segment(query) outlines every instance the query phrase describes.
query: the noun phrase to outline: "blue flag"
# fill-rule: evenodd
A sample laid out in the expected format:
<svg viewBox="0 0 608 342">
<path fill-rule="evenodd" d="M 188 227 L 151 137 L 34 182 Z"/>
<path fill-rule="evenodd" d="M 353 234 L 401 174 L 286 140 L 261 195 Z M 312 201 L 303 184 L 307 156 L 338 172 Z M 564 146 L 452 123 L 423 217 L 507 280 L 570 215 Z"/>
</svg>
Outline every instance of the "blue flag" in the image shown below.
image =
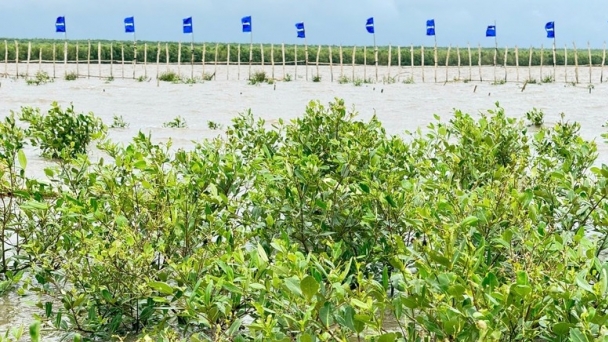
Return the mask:
<svg viewBox="0 0 608 342">
<path fill-rule="evenodd" d="M 496 27 L 495 25 L 491 25 L 487 27 L 486 33 L 486 37 L 496 37 Z"/>
<path fill-rule="evenodd" d="M 188 17 L 188 18 L 183 19 L 183 33 L 186 34 L 192 34 L 193 32 L 193 28 L 192 17 Z"/>
<path fill-rule="evenodd" d="M 66 32 L 65 17 L 63 16 L 61 16 L 56 19 L 55 27 L 57 33 L 64 33 Z"/>
<path fill-rule="evenodd" d="M 304 23 L 302 22 L 298 23 L 295 24 L 295 25 L 297 32 L 297 38 L 305 38 L 305 32 Z"/>
<path fill-rule="evenodd" d="M 547 22 L 545 26 L 545 29 L 547 33 L 547 38 L 555 38 L 555 26 L 553 21 L 551 22 Z"/>
<path fill-rule="evenodd" d="M 134 17 L 128 17 L 124 19 L 125 33 L 135 33 Z"/>
<path fill-rule="evenodd" d="M 426 35 L 429 36 L 435 36 L 435 24 L 434 19 L 429 19 L 431 20 L 427 20 L 426 25 Z"/>
<path fill-rule="evenodd" d="M 246 16 L 241 19 L 242 27 L 242 32 L 247 33 L 251 33 L 252 31 L 252 20 L 251 16 Z"/>
<path fill-rule="evenodd" d="M 366 24 L 366 28 L 367 32 L 373 34 L 375 33 L 374 24 L 374 19 L 375 18 L 371 17 L 367 19 Z"/>
</svg>

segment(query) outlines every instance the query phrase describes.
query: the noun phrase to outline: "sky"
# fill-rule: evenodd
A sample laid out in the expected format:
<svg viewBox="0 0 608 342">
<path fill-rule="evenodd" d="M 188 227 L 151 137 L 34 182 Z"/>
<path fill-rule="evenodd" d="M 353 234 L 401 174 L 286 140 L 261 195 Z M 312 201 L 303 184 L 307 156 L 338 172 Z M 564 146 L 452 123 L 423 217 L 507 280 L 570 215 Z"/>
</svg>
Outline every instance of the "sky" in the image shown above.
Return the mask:
<svg viewBox="0 0 608 342">
<path fill-rule="evenodd" d="M 546 37 L 545 22 L 555 21 L 556 43 L 559 48 L 576 43 L 578 48 L 585 48 L 589 42 L 593 48 L 601 48 L 608 36 L 608 0 L 575 1 L 571 0 L 328 0 L 50 0 L 0 0 L 0 37 L 24 39 L 40 38 L 63 39 L 63 35 L 55 32 L 54 24 L 57 16 L 66 16 L 67 39 L 90 39 L 133 40 L 132 35 L 124 33 L 124 17 L 135 16 L 136 39 L 150 41 L 191 41 L 191 36 L 182 34 L 182 19 L 192 16 L 195 42 L 249 43 L 250 35 L 241 32 L 241 17 L 252 15 L 253 43 L 302 44 L 304 40 L 296 38 L 295 22 L 305 22 L 306 42 L 310 45 L 322 44 L 347 45 L 373 45 L 374 37 L 364 29 L 367 17 L 374 17 L 377 44 L 398 46 L 421 45 L 429 46 L 434 44 L 434 38 L 425 35 L 426 19 L 435 19 L 437 45 L 442 46 L 494 46 L 494 39 L 485 37 L 485 28 L 496 21 L 498 46 L 503 47 L 549 46 L 554 42 Z"/>
</svg>

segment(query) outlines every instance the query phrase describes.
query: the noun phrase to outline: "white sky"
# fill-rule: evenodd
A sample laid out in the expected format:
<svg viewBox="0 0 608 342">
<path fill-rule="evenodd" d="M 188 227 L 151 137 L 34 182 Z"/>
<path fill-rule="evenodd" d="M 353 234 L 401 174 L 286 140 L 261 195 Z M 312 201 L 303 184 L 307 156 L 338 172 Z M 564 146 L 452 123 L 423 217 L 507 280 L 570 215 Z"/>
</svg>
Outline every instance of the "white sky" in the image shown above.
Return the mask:
<svg viewBox="0 0 608 342">
<path fill-rule="evenodd" d="M 543 27 L 547 21 L 555 21 L 558 48 L 574 42 L 582 49 L 590 42 L 593 47 L 601 48 L 608 36 L 608 0 L 575 1 L 571 0 L 359 0 L 97 0 L 0 0 L 0 37 L 17 38 L 53 38 L 62 39 L 62 35 L 54 32 L 54 22 L 57 16 L 66 15 L 68 38 L 79 39 L 96 39 L 129 40 L 133 37 L 124 33 L 123 18 L 134 15 L 138 40 L 161 41 L 189 41 L 191 37 L 181 34 L 181 20 L 192 15 L 195 41 L 249 43 L 249 36 L 241 32 L 240 17 L 252 15 L 254 42 L 275 43 L 304 43 L 296 38 L 295 23 L 301 21 L 305 23 L 308 44 L 373 45 L 373 37 L 365 31 L 365 20 L 372 15 L 375 19 L 377 45 L 433 45 L 433 38 L 425 36 L 425 23 L 427 19 L 435 19 L 438 45 L 465 46 L 468 42 L 472 45 L 494 46 L 493 39 L 485 37 L 485 28 L 496 20 L 499 46 L 550 46 L 553 40 L 547 38 Z"/>
</svg>

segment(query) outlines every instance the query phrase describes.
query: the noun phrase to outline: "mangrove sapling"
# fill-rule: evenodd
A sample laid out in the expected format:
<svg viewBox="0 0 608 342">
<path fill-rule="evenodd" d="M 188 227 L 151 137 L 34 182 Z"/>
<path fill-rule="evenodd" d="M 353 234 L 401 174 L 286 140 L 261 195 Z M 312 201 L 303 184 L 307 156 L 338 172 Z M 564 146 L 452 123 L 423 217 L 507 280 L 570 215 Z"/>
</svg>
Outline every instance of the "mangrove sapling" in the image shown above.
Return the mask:
<svg viewBox="0 0 608 342">
<path fill-rule="evenodd" d="M 541 109 L 534 108 L 530 111 L 526 112 L 526 118 L 532 127 L 533 126 L 539 127 L 543 125 L 544 121 L 544 113 Z"/>
<path fill-rule="evenodd" d="M 48 73 L 44 71 L 38 71 L 33 79 L 27 79 L 26 82 L 29 85 L 38 85 L 45 84 L 50 82 L 54 82 L 53 81 L 52 77 L 51 79 Z"/>
<path fill-rule="evenodd" d="M 161 81 L 176 83 L 180 82 L 181 78 L 176 72 L 172 71 L 168 71 L 161 73 L 158 77 L 158 79 Z"/>
<path fill-rule="evenodd" d="M 182 116 L 178 116 L 173 119 L 173 120 L 163 123 L 163 127 L 170 128 L 187 128 L 188 126 L 186 121 Z"/>
<path fill-rule="evenodd" d="M 124 119 L 122 115 L 121 116 L 113 115 L 113 121 L 111 125 L 110 124 L 110 128 L 127 128 L 129 127 L 129 123 L 127 123 Z"/>
<path fill-rule="evenodd" d="M 267 78 L 266 72 L 264 71 L 257 71 L 253 73 L 249 79 L 249 83 L 250 85 L 254 85 L 264 83 L 266 82 L 271 83 L 272 81 L 271 79 Z"/>
<path fill-rule="evenodd" d="M 64 79 L 67 81 L 71 81 L 79 79 L 78 78 L 78 74 L 75 72 L 69 72 L 64 75 Z"/>
</svg>

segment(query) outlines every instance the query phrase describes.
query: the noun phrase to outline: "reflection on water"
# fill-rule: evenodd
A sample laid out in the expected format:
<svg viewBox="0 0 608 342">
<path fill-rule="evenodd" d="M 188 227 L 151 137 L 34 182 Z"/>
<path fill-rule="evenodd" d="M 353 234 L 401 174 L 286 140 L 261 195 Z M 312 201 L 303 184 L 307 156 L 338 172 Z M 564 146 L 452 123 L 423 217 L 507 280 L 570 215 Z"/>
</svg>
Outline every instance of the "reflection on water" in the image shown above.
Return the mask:
<svg viewBox="0 0 608 342">
<path fill-rule="evenodd" d="M 275 123 L 279 118 L 288 119 L 300 116 L 309 100 L 317 99 L 325 103 L 337 97 L 345 99 L 347 105 L 356 107 L 361 119 L 368 119 L 376 114 L 391 135 L 425 126 L 433 120 L 433 113 L 447 120 L 455 108 L 474 114 L 494 107 L 495 102 L 499 102 L 509 116 L 524 117 L 525 112 L 535 107 L 544 110 L 547 124 L 560 121 L 560 113 L 565 113 L 566 119 L 581 122 L 582 134 L 585 138 L 598 140 L 600 153 L 599 162 L 608 162 L 608 147 L 600 136 L 606 129 L 601 126 L 608 120 L 606 100 L 608 93 L 608 85 L 599 84 L 599 69 L 593 76 L 598 78 L 591 93 L 586 85 L 574 86 L 564 83 L 563 67 L 556 70 L 559 83 L 529 84 L 522 93 L 523 80 L 528 78 L 528 70 L 520 70 L 520 81 L 495 86 L 489 83 L 468 82 L 431 83 L 434 69 L 426 68 L 426 83 L 422 83 L 420 69 L 415 69 L 415 84 L 394 83 L 390 84 L 338 84 L 339 68 L 334 67 L 334 83 L 330 82 L 329 67 L 320 67 L 321 83 L 304 82 L 304 69 L 301 65 L 296 81 L 252 86 L 245 81 L 245 69 L 241 70 L 240 81 L 235 80 L 236 70 L 230 70 L 231 80 L 226 80 L 226 72 L 219 71 L 218 80 L 193 85 L 149 82 L 140 82 L 130 79 L 118 79 L 109 82 L 102 79 L 81 79 L 69 82 L 59 79 L 52 83 L 39 86 L 27 86 L 24 80 L 0 79 L 0 116 L 24 106 L 38 106 L 44 111 L 53 100 L 65 105 L 73 103 L 77 111 L 92 111 L 109 125 L 114 115 L 122 115 L 129 128 L 110 130 L 110 138 L 119 142 L 128 142 L 139 131 L 150 132 L 156 142 L 172 139 L 174 147 L 191 147 L 193 141 L 216 136 L 220 131 L 208 129 L 208 120 L 226 126 L 240 112 L 251 109 L 254 115 Z M 0 298 L 0 331 L 21 324 L 29 325 L 31 314 L 37 310 L 27 305 L 24 299 L 11 295 Z M 28 175 L 42 177 L 42 168 L 47 164 L 34 149 L 28 149 Z M 185 129 L 162 129 L 163 124 L 179 115 L 186 119 L 189 127 Z M 390 72 L 401 80 L 410 76 L 410 67 L 400 69 L 394 68 Z M 494 72 L 492 66 L 482 70 L 484 80 L 491 80 Z M 511 68 L 508 78 L 511 82 L 517 79 L 516 70 Z M 458 70 L 454 68 L 449 70 L 448 79 L 456 77 Z M 468 77 L 468 67 L 461 70 L 462 78 Z M 540 81 L 540 70 L 535 69 L 533 77 Z M 351 77 L 349 67 L 344 67 L 344 75 Z M 478 79 L 478 69 L 473 67 L 474 79 Z M 552 73 L 552 68 L 545 67 L 544 73 Z M 99 152 L 92 152 L 93 157 L 99 157 Z M 368 66 L 367 75 L 373 74 Z M 439 71 L 442 78 L 445 71 Z"/>
</svg>

